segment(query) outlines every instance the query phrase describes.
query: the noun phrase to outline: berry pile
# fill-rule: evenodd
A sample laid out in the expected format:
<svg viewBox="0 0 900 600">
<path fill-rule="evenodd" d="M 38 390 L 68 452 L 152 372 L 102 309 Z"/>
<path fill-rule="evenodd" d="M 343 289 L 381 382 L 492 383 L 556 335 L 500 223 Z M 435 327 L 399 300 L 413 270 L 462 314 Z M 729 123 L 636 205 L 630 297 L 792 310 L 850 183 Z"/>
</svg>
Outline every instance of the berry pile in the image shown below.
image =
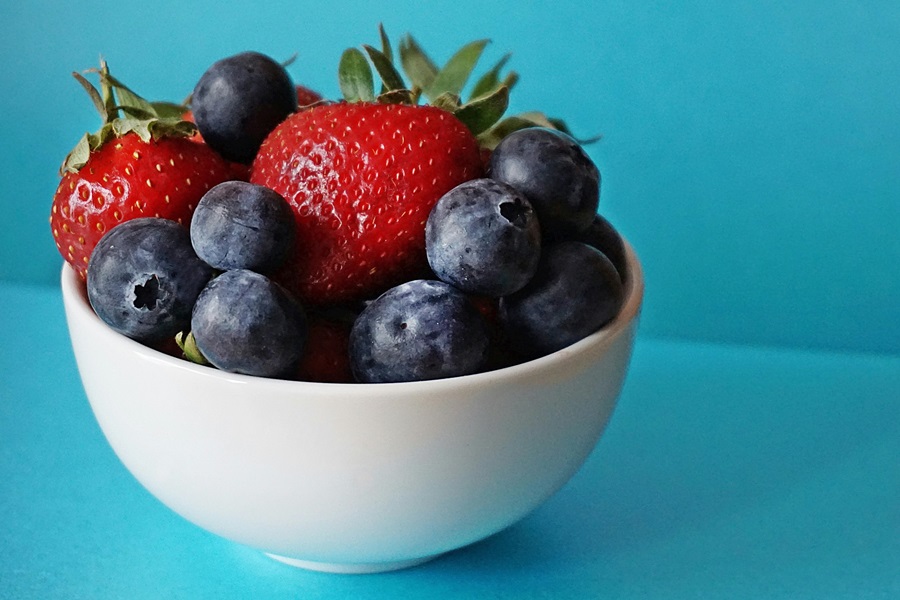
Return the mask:
<svg viewBox="0 0 900 600">
<path fill-rule="evenodd" d="M 506 57 L 475 82 L 465 102 L 461 95 L 487 41 L 470 42 L 439 69 L 410 35 L 400 40 L 398 62 L 382 28 L 380 50 L 370 46 L 344 51 L 338 69 L 343 100 L 331 102 L 292 80 L 284 66 L 262 54 L 247 51 L 215 62 L 200 78 L 187 105 L 147 102 L 112 76 L 104 62 L 97 71 L 99 90 L 76 73 L 104 120 L 99 133 L 86 135 L 66 160 L 51 212 L 51 228 L 62 256 L 85 278 L 89 301 L 99 317 L 118 332 L 159 349 L 176 339 L 181 356 L 234 373 L 325 382 L 395 382 L 454 377 L 506 366 L 552 353 L 594 333 L 616 316 L 623 302 L 626 271 L 623 241 L 614 227 L 598 213 L 600 172 L 562 122 L 533 112 L 504 118 L 516 73 L 501 76 Z"/>
</svg>

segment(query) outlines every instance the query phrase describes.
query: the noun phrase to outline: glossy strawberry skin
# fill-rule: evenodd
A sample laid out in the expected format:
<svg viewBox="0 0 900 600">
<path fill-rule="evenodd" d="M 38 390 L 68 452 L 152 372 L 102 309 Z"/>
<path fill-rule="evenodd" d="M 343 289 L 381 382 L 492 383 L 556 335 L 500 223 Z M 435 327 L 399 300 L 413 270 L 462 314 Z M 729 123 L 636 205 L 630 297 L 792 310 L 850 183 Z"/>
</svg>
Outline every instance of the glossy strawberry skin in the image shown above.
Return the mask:
<svg viewBox="0 0 900 600">
<path fill-rule="evenodd" d="M 288 200 L 294 211 L 297 230 L 294 255 L 276 278 L 310 306 L 371 299 L 388 288 L 426 272 L 424 226 L 431 209 L 443 194 L 462 182 L 481 176 L 483 169 L 477 140 L 456 117 L 436 107 L 363 103 L 322 105 L 294 114 L 277 127 L 264 142 L 251 169 L 251 182 L 271 187 Z"/>
<path fill-rule="evenodd" d="M 187 225 L 198 201 L 211 186 L 233 178 L 233 171 L 228 163 L 205 145 L 186 138 L 170 137 L 144 143 L 134 132 L 112 140 L 91 153 L 88 163 L 75 172 L 65 172 L 53 198 L 50 220 L 51 229 L 60 254 L 84 279 L 91 252 L 104 233 L 119 223 L 135 218 L 156 216 L 170 219 Z"/>
</svg>

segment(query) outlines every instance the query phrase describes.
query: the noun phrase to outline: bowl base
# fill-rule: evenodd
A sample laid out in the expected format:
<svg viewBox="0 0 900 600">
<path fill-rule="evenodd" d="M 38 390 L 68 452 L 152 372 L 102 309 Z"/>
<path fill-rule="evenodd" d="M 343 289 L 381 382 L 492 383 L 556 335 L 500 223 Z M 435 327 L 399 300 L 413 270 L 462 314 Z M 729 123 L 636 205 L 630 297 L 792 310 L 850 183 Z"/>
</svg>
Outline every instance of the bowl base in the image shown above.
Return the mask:
<svg viewBox="0 0 900 600">
<path fill-rule="evenodd" d="M 435 558 L 440 554 L 399 561 L 375 563 L 333 563 L 305 560 L 268 553 L 266 555 L 280 562 L 299 568 L 320 572 L 343 574 L 366 574 L 386 572 L 404 569 L 425 563 Z"/>
</svg>

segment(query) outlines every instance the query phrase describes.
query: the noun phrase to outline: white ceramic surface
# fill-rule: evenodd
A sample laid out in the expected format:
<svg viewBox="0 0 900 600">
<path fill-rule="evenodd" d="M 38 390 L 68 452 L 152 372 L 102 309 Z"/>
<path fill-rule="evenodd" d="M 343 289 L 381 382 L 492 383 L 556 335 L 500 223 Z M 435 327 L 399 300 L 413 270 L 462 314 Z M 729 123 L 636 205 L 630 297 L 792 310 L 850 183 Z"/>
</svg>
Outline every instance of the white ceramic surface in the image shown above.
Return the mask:
<svg viewBox="0 0 900 600">
<path fill-rule="evenodd" d="M 522 365 L 482 374 L 438 381 L 384 384 L 321 384 L 264 379 L 229 374 L 164 355 L 113 332 L 92 313 L 77 275 L 67 265 L 62 271 L 62 291 L 72 343 L 86 393 L 104 435 L 124 465 L 156 497 L 181 516 L 214 533 L 304 568 L 341 572 L 375 572 L 405 567 L 489 536 L 521 519 L 566 483 L 590 454 L 612 413 L 626 374 L 644 291 L 640 264 L 629 246 L 630 277 L 626 302 L 619 316 L 603 330 L 559 352 Z"/>
</svg>

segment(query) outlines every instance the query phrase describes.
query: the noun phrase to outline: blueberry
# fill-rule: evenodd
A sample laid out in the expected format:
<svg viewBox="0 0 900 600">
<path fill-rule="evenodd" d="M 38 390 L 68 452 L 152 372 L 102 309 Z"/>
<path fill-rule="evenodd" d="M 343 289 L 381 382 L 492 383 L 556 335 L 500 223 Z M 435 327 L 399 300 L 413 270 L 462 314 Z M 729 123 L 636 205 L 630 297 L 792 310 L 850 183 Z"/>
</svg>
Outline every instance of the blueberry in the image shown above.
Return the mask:
<svg viewBox="0 0 900 600">
<path fill-rule="evenodd" d="M 266 187 L 240 181 L 228 181 L 219 184 L 207 191 L 198 204 L 191 221 L 190 232 L 194 248 L 200 258 L 217 269 L 224 270 L 244 268 L 266 274 L 273 272 L 283 263 L 292 247 L 295 231 L 293 213 L 286 200 L 276 192 Z"/>
<path fill-rule="evenodd" d="M 459 376 L 478 372 L 485 365 L 488 353 L 488 336 L 485 324 L 480 314 L 462 292 L 443 282 L 426 280 L 414 280 L 390 289 L 368 305 L 357 318 L 351 330 L 349 348 L 352 373 L 358 381 L 372 383 L 427 380 Z"/>
<path fill-rule="evenodd" d="M 192 308 L 197 297 L 212 275 L 214 271 L 196 256 L 191 245 L 188 231 L 176 222 L 160 218 L 137 218 L 122 223 L 109 230 L 96 245 L 91 255 L 87 272 L 87 291 L 89 300 L 96 314 L 113 329 L 131 338 L 144 342 L 160 341 L 172 337 L 189 326 Z"/>
<path fill-rule="evenodd" d="M 600 175 L 596 166 L 576 141 L 564 133 L 550 129 L 534 127 L 513 132 L 504 138 L 492 153 L 489 166 L 490 177 L 506 183 L 519 190 L 531 203 L 539 218 L 545 238 L 556 240 L 564 239 L 588 227 L 597 211 L 600 191 Z"/>
<path fill-rule="evenodd" d="M 467 293 L 495 297 L 509 294 L 523 287 L 534 273 L 540 255 L 541 237 L 538 221 L 530 203 L 519 193 L 508 185 L 489 179 L 476 179 L 461 184 L 444 195 L 433 208 L 426 223 L 426 253 L 429 264 L 437 277 Z"/>
<path fill-rule="evenodd" d="M 243 269 L 235 269 L 223 273 L 212 280 L 201 293 L 194 307 L 191 323 L 191 330 L 198 348 L 205 358 L 216 367 L 225 371 L 265 377 L 283 376 L 293 369 L 304 352 L 307 339 L 307 318 L 302 306 L 283 288 L 262 274 Z"/>
<path fill-rule="evenodd" d="M 624 241 L 615 227 L 606 219 L 598 213 L 588 228 L 574 236 L 574 240 L 583 242 L 596 248 L 605 254 L 614 265 L 623 282 L 627 281 L 627 265 Z"/>
<path fill-rule="evenodd" d="M 283 120 L 297 109 L 297 98 L 294 84 L 284 67 L 269 57 L 256 52 L 244 52 L 217 61 L 203 74 L 194 88 L 191 100 L 191 107 L 196 125 L 206 143 L 226 159 L 242 163 L 251 163 L 266 136 Z"/>
<path fill-rule="evenodd" d="M 525 355 L 532 358 L 548 354 L 565 347 L 597 331 L 618 313 L 624 297 L 623 285 L 613 264 L 602 252 L 581 242 L 566 241 L 550 245 L 544 251 L 537 271 L 531 282 L 518 292 L 500 299 L 499 319 L 513 346 Z"/>
</svg>

